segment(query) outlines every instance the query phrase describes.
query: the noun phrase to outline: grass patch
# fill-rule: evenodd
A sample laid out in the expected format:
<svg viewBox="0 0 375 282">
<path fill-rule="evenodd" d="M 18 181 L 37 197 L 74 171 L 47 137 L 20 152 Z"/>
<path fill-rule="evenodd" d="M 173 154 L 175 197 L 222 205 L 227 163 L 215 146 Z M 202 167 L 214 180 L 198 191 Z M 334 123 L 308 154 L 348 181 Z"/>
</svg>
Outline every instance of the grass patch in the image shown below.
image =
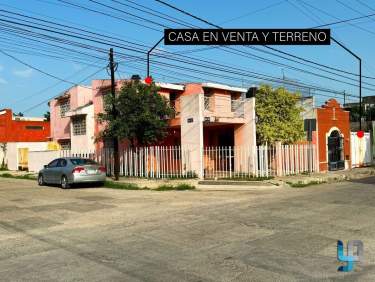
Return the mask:
<svg viewBox="0 0 375 282">
<path fill-rule="evenodd" d="M 263 177 L 243 176 L 245 177 L 239 176 L 236 176 L 232 177 L 218 178 L 218 180 L 224 180 L 241 181 L 261 181 L 270 180 L 274 178 L 273 176 Z"/>
<path fill-rule="evenodd" d="M 126 183 L 110 181 L 105 181 L 103 186 L 107 188 L 117 189 L 132 190 L 140 190 L 143 189 L 138 186 L 138 185 L 130 183 Z"/>
<path fill-rule="evenodd" d="M 35 180 L 37 179 L 35 175 L 31 174 L 18 175 L 14 175 L 9 173 L 2 173 L 1 175 L 0 173 L 0 177 L 6 178 L 23 179 L 31 180 Z"/>
<path fill-rule="evenodd" d="M 312 181 L 305 183 L 301 181 L 299 181 L 294 183 L 290 182 L 285 182 L 291 187 L 296 188 L 300 188 L 316 185 L 326 183 L 325 181 Z"/>
<path fill-rule="evenodd" d="M 153 190 L 158 191 L 179 191 L 190 190 L 194 190 L 195 188 L 195 186 L 187 184 L 169 185 L 164 184 L 159 186 L 155 189 Z"/>
</svg>

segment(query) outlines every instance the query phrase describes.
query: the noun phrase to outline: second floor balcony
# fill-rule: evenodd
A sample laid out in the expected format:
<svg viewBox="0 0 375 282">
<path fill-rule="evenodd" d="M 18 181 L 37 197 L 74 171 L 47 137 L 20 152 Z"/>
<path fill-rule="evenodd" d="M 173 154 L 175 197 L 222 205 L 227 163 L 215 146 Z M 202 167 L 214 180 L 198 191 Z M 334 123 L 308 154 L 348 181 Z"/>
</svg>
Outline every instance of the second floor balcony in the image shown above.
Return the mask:
<svg viewBox="0 0 375 282">
<path fill-rule="evenodd" d="M 242 98 L 234 99 L 229 96 L 223 96 L 204 96 L 204 107 L 205 115 L 210 116 L 221 118 L 244 118 L 244 104 L 246 100 Z"/>
</svg>

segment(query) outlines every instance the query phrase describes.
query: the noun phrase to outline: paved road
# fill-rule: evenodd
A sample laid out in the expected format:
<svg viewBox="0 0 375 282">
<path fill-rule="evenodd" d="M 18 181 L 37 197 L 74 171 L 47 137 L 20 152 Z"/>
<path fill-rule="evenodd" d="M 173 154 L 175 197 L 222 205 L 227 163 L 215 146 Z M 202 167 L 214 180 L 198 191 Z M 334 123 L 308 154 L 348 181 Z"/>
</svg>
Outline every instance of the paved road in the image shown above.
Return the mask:
<svg viewBox="0 0 375 282">
<path fill-rule="evenodd" d="M 283 188 L 251 191 L 209 192 L 188 191 L 180 192 L 124 191 L 101 188 L 60 190 L 54 187 L 39 187 L 27 180 L 0 179 L 0 281 L 259 281 L 331 281 L 335 280 L 358 281 L 375 281 L 375 177 L 360 181 L 310 187 L 301 189 Z M 337 272 L 336 247 L 336 240 L 361 239 L 365 244 L 365 261 L 357 265 L 354 272 L 346 274 Z"/>
</svg>

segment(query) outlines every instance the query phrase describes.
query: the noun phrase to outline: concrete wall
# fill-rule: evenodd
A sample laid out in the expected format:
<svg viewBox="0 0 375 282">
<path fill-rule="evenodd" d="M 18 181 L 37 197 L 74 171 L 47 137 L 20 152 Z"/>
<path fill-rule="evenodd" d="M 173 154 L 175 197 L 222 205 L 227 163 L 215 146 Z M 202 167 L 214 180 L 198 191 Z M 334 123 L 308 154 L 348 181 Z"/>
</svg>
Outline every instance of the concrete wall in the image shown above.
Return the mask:
<svg viewBox="0 0 375 282">
<path fill-rule="evenodd" d="M 191 152 L 190 156 L 191 160 L 191 166 L 192 170 L 196 172 L 200 178 L 203 178 L 203 158 L 202 154 L 203 150 L 203 117 L 204 99 L 204 95 L 202 92 L 201 94 L 181 96 L 181 144 L 183 148 L 188 148 Z"/>
<path fill-rule="evenodd" d="M 244 103 L 244 117 L 245 123 L 236 127 L 234 131 L 234 146 L 240 146 L 249 148 L 254 156 L 256 153 L 256 129 L 255 116 L 256 118 L 255 111 L 255 98 L 246 99 Z M 255 165 L 255 163 L 247 163 L 248 161 L 251 162 L 251 160 L 243 159 L 239 162 L 235 162 L 235 166 L 238 171 L 238 167 L 246 168 L 246 167 L 250 166 L 251 170 Z M 254 159 L 253 157 L 249 159 Z"/>
<path fill-rule="evenodd" d="M 8 166 L 9 171 L 10 170 L 18 170 L 19 162 L 18 149 L 25 148 L 26 148 L 30 151 L 45 150 L 47 149 L 48 143 L 46 142 L 10 142 L 8 143 L 7 144 L 7 149 L 6 158 L 5 160 Z M 2 160 L 2 156 L 0 156 L 0 163 Z M 29 161 L 29 166 L 30 164 L 30 159 Z"/>
<path fill-rule="evenodd" d="M 37 172 L 54 159 L 58 158 L 60 153 L 60 151 L 29 151 L 29 171 L 32 172 Z"/>
</svg>

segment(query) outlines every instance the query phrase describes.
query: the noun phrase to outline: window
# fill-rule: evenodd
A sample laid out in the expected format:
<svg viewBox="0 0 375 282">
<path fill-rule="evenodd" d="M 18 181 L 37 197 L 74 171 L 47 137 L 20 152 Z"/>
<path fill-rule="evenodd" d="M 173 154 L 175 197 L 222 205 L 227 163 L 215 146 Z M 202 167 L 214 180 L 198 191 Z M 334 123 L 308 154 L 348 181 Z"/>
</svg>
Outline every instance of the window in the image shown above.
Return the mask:
<svg viewBox="0 0 375 282">
<path fill-rule="evenodd" d="M 67 113 L 70 109 L 70 101 L 67 99 L 60 102 L 60 115 L 61 117 L 65 117 L 66 111 Z"/>
<path fill-rule="evenodd" d="M 71 163 L 74 165 L 97 165 L 98 163 L 90 159 L 82 159 L 76 158 L 78 159 L 70 159 Z"/>
<path fill-rule="evenodd" d="M 60 146 L 62 150 L 70 150 L 71 148 L 71 144 L 69 140 L 62 140 L 64 141 L 59 141 Z"/>
<path fill-rule="evenodd" d="M 57 165 L 57 167 L 65 167 L 67 165 L 67 161 L 64 159 L 59 159 L 59 161 Z"/>
<path fill-rule="evenodd" d="M 51 168 L 56 167 L 59 160 L 60 159 L 56 159 L 52 161 L 47 165 L 50 169 Z"/>
<path fill-rule="evenodd" d="M 79 116 L 81 117 L 77 117 L 73 118 L 72 122 L 73 126 L 73 135 L 85 135 L 86 133 L 86 116 Z"/>
<path fill-rule="evenodd" d="M 43 126 L 26 126 L 26 129 L 29 130 L 43 130 L 44 129 Z"/>
</svg>

